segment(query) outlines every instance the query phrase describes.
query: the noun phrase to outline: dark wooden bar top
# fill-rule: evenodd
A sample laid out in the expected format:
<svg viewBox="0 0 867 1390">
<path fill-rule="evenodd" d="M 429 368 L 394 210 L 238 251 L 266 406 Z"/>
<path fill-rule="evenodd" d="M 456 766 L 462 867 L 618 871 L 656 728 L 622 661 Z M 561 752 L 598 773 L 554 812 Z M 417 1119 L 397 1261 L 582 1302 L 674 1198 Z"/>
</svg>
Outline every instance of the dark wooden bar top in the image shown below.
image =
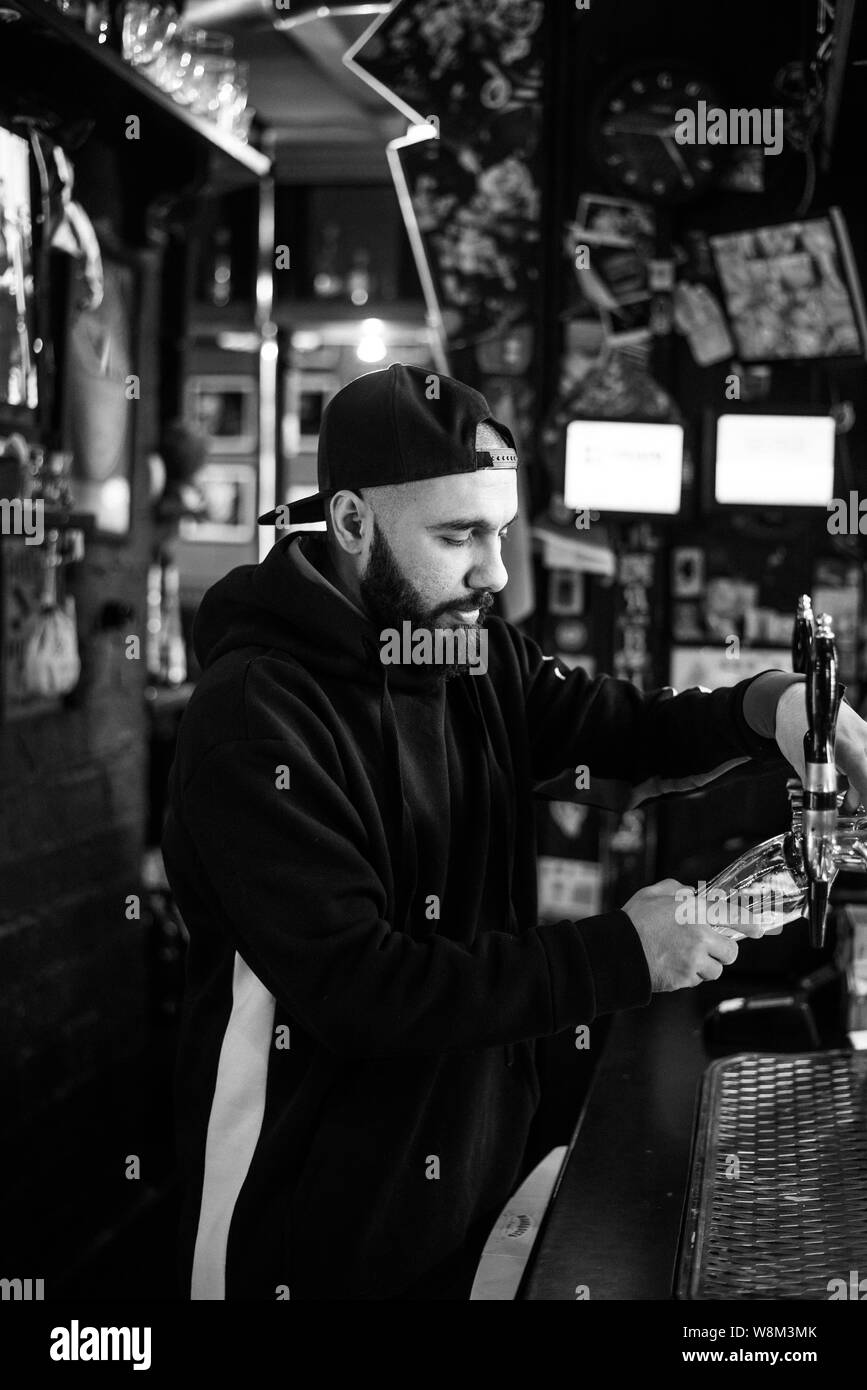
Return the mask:
<svg viewBox="0 0 867 1390">
<path fill-rule="evenodd" d="M 671 1298 L 683 1203 L 688 1184 L 694 1116 L 700 1080 L 712 1057 L 703 1044 L 702 1021 L 719 996 L 704 987 L 655 996 L 650 1006 L 618 1014 L 612 1023 L 596 1075 L 518 1297 L 534 1300 L 576 1300 L 576 1286 L 588 1286 L 590 1300 L 663 1300 Z"/>
</svg>

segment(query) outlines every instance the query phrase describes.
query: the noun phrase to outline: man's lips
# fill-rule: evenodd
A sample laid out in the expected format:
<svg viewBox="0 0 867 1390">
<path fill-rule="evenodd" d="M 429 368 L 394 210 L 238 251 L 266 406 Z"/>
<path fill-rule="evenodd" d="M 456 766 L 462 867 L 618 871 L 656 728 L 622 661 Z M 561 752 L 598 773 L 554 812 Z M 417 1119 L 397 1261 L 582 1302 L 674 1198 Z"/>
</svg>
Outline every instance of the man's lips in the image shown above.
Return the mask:
<svg viewBox="0 0 867 1390">
<path fill-rule="evenodd" d="M 441 616 L 454 618 L 463 623 L 473 623 L 478 619 L 480 612 L 479 608 L 469 609 L 451 608 L 444 611 Z"/>
</svg>

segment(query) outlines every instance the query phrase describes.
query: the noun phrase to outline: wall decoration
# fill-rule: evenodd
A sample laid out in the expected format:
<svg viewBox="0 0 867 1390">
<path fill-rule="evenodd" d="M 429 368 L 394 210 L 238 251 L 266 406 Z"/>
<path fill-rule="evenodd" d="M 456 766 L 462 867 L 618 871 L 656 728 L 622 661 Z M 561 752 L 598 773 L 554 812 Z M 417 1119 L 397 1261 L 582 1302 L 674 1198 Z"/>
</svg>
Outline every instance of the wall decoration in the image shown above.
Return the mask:
<svg viewBox="0 0 867 1390">
<path fill-rule="evenodd" d="M 702 594 L 704 585 L 705 557 L 701 547 L 674 547 L 671 558 L 671 588 L 672 596 L 680 599 L 697 598 Z"/>
<path fill-rule="evenodd" d="M 538 276 L 537 251 L 541 194 L 532 150 L 496 151 L 490 139 L 483 150 L 469 145 L 450 145 L 441 140 L 397 141 L 390 153 L 392 168 L 396 162 L 411 201 L 419 237 L 442 322 L 451 342 L 474 342 L 495 337 L 530 318 Z"/>
<path fill-rule="evenodd" d="M 512 110 L 521 98 L 538 96 L 541 86 L 541 58 L 536 40 L 544 18 L 544 0 L 399 0 L 387 14 L 376 19 L 344 56 L 346 64 L 413 122 L 421 122 L 437 112 L 445 125 L 446 112 L 450 130 L 472 135 L 478 107 L 490 111 Z"/>
<path fill-rule="evenodd" d="M 0 413 L 4 416 L 10 411 L 34 410 L 38 405 L 37 377 L 33 346 L 32 319 L 34 287 L 29 172 L 29 151 L 27 142 L 0 126 Z"/>
<path fill-rule="evenodd" d="M 186 403 L 188 417 L 193 425 L 205 431 L 209 437 L 209 452 L 213 454 L 254 455 L 258 447 L 258 385 L 254 376 L 236 375 L 197 375 L 190 378 L 186 387 Z"/>
<path fill-rule="evenodd" d="M 824 216 L 718 235 L 709 238 L 739 356 L 747 361 L 800 360 L 867 355 L 867 315 L 847 229 L 839 209 L 833 208 Z"/>
<path fill-rule="evenodd" d="M 134 333 L 138 320 L 139 276 L 133 260 L 105 252 L 102 259 L 103 295 L 94 307 L 81 293 L 80 281 L 85 272 L 84 262 L 74 261 L 70 281 L 70 303 L 65 344 L 62 397 L 63 437 L 71 452 L 70 481 L 77 509 L 94 514 L 96 534 L 119 539 L 127 535 L 130 527 L 136 402 Z"/>
<path fill-rule="evenodd" d="M 627 330 L 647 330 L 650 322 L 651 296 L 648 273 L 656 239 L 656 218 L 652 209 L 640 203 L 593 193 L 582 195 L 578 203 L 575 221 L 567 226 L 567 251 L 573 264 L 576 285 L 580 299 L 600 310 L 609 333 Z"/>
<path fill-rule="evenodd" d="M 590 114 L 588 140 L 592 155 L 610 187 L 617 192 L 675 204 L 700 195 L 712 184 L 729 151 L 718 146 L 695 142 L 681 145 L 675 138 L 680 110 L 695 111 L 701 101 L 710 109 L 720 104 L 717 91 L 705 75 L 680 63 L 662 63 L 631 65 L 615 75 L 599 95 Z"/>
<path fill-rule="evenodd" d="M 791 671 L 791 648 L 741 648 L 737 658 L 727 656 L 727 648 L 721 644 L 714 646 L 688 647 L 672 646 L 670 656 L 670 683 L 679 692 L 693 687 L 702 687 L 709 690 L 731 686 L 771 669 Z"/>
<path fill-rule="evenodd" d="M 206 503 L 207 509 L 199 519 L 185 518 L 179 522 L 179 533 L 182 539 L 199 542 L 222 542 L 242 544 L 252 540 L 256 534 L 256 518 L 257 476 L 256 467 L 251 464 L 221 463 L 206 464 L 196 475 L 196 484 Z"/>
<path fill-rule="evenodd" d="M 579 919 L 596 914 L 601 910 L 603 883 L 603 870 L 599 863 L 560 856 L 540 855 L 538 859 L 538 911 L 540 919 L 555 921 L 565 918 Z"/>
<path fill-rule="evenodd" d="M 389 159 L 432 317 L 442 324 L 453 345 L 473 343 L 533 318 L 540 205 L 539 139 L 541 128 L 543 61 L 541 35 L 545 6 L 538 0 L 402 0 L 387 14 L 377 19 L 346 55 L 347 65 L 417 125 L 430 121 L 437 139 L 406 138 L 391 143 Z"/>
<path fill-rule="evenodd" d="M 340 377 L 336 373 L 301 370 L 292 370 L 286 374 L 286 406 L 282 427 L 282 439 L 284 454 L 290 457 L 302 452 L 316 452 L 323 411 L 331 398 L 340 387 Z"/>
</svg>

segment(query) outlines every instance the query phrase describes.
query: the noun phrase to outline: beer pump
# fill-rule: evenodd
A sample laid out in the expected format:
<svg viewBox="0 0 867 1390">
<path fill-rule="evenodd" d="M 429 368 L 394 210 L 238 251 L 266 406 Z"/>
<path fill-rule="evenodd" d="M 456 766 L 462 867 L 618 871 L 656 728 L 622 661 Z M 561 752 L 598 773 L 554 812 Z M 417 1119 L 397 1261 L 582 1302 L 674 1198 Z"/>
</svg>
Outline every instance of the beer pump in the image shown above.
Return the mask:
<svg viewBox="0 0 867 1390">
<path fill-rule="evenodd" d="M 811 654 L 813 635 L 813 618 L 811 596 L 802 594 L 799 598 L 792 636 L 792 666 L 793 672 L 806 675 Z"/>
<path fill-rule="evenodd" d="M 805 675 L 805 697 L 808 731 L 805 737 L 805 782 L 793 777 L 787 781 L 791 817 L 789 830 L 750 849 L 707 884 L 703 892 L 710 898 L 746 896 L 772 905 L 771 919 L 779 924 L 807 917 L 811 946 L 820 950 L 825 944 L 830 891 L 839 869 L 867 874 L 867 811 L 861 806 L 852 817 L 839 814 L 845 794 L 837 790 L 835 738 L 840 701 L 835 641 L 829 614 L 821 614 L 814 620 L 809 596 L 799 598 L 792 643 L 793 669 Z M 740 934 L 728 927 L 715 928 L 738 939 Z"/>
<path fill-rule="evenodd" d="M 830 890 L 837 872 L 837 817 L 838 807 L 835 738 L 840 699 L 837 677 L 837 657 L 830 615 L 818 614 L 807 661 L 806 697 L 808 730 L 804 740 L 806 767 L 801 816 L 801 854 L 807 881 L 807 899 L 810 942 L 816 950 L 824 947 Z"/>
</svg>

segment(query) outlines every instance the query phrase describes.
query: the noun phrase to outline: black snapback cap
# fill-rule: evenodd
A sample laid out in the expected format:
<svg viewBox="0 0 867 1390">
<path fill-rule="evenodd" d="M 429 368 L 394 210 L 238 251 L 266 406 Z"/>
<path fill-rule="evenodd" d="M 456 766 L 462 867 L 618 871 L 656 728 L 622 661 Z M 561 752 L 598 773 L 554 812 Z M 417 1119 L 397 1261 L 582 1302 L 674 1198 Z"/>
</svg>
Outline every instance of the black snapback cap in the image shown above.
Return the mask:
<svg viewBox="0 0 867 1390">
<path fill-rule="evenodd" d="M 283 523 L 292 525 L 325 520 L 328 499 L 338 490 L 378 486 L 474 472 L 482 468 L 517 468 L 518 458 L 511 431 L 491 416 L 487 401 L 480 392 L 448 376 L 423 368 L 398 363 L 357 377 L 336 393 L 324 410 L 318 442 L 317 469 L 318 492 L 296 502 L 283 504 L 257 518 L 260 525 Z M 477 448 L 477 429 L 484 423 L 505 441 L 507 447 Z"/>
</svg>

